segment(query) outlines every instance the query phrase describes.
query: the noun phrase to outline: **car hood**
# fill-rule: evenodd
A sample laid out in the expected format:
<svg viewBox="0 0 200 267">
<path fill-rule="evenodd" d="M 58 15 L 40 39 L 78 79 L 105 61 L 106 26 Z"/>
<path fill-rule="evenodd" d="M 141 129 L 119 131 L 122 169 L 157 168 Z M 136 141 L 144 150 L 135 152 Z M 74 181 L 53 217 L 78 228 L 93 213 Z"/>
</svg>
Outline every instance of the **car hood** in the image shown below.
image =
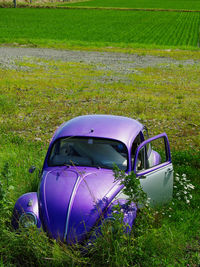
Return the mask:
<svg viewBox="0 0 200 267">
<path fill-rule="evenodd" d="M 52 170 L 44 171 L 42 181 L 40 186 L 39 203 L 40 216 L 45 230 L 54 238 L 59 239 L 68 243 L 72 243 L 83 240 L 87 234 L 101 217 L 102 213 L 106 208 L 118 192 L 121 190 L 122 186 L 114 181 L 113 170 L 108 170 L 92 168 L 88 169 L 71 167 L 72 168 L 63 167 Z"/>
</svg>

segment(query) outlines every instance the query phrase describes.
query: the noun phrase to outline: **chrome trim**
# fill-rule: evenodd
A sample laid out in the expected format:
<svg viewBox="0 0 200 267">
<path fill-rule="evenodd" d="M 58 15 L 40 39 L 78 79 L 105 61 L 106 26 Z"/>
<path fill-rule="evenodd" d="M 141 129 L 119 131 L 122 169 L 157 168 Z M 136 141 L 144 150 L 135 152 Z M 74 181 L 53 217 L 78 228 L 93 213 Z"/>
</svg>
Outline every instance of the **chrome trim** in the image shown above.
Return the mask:
<svg viewBox="0 0 200 267">
<path fill-rule="evenodd" d="M 73 189 L 70 199 L 68 207 L 66 222 L 65 230 L 64 235 L 64 241 L 66 241 L 67 236 L 68 232 L 69 222 L 69 218 L 71 211 L 75 196 L 79 183 L 81 179 L 81 176 L 79 175 Z"/>
<path fill-rule="evenodd" d="M 30 219 L 30 214 L 34 220 L 33 222 L 36 226 L 37 224 L 37 219 L 36 215 L 32 212 L 25 212 L 27 213 L 22 213 L 19 219 L 19 223 L 20 225 L 22 220 L 25 216 L 25 218 L 28 218 L 28 215 Z M 24 225 L 21 226 L 26 227 Z"/>
</svg>

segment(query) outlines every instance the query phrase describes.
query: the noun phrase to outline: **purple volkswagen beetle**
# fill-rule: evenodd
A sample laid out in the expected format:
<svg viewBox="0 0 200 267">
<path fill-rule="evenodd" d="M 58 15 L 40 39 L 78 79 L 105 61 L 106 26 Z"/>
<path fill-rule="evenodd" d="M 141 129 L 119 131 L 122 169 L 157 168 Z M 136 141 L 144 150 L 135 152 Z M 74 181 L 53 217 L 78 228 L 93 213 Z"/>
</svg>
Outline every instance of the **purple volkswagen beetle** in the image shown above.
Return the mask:
<svg viewBox="0 0 200 267">
<path fill-rule="evenodd" d="M 150 199 L 152 205 L 169 201 L 172 197 L 173 179 L 173 167 L 171 161 L 169 142 L 165 132 L 149 139 L 147 130 L 144 125 L 133 119 L 119 116 L 105 115 L 88 115 L 74 118 L 60 126 L 55 133 L 50 143 L 42 170 L 40 185 L 37 193 L 33 192 L 22 195 L 17 201 L 14 208 L 12 224 L 16 230 L 21 225 L 25 227 L 35 224 L 38 228 L 42 227 L 48 234 L 52 238 L 59 239 L 68 244 L 85 240 L 94 228 L 100 224 L 102 220 L 106 220 L 112 216 L 112 206 L 117 203 L 122 206 L 124 214 L 124 223 L 132 227 L 137 214 L 137 207 L 132 203 L 131 207 L 126 207 L 126 201 L 127 197 L 123 192 L 123 186 L 120 182 L 115 180 L 113 169 L 114 165 L 127 173 L 134 171 L 141 184 L 144 191 Z"/>
</svg>

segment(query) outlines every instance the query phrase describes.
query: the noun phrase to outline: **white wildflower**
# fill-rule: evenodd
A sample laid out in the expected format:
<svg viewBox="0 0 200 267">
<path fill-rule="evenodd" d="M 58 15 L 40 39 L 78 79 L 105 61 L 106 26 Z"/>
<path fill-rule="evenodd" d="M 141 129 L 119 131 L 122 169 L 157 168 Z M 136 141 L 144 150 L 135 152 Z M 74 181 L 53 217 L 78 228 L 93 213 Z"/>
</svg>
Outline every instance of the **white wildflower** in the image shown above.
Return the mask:
<svg viewBox="0 0 200 267">
<path fill-rule="evenodd" d="M 14 186 L 10 185 L 8 189 L 10 190 L 14 190 Z"/>
<path fill-rule="evenodd" d="M 195 185 L 190 184 L 188 184 L 188 187 L 192 189 L 196 188 L 193 186 Z"/>
<path fill-rule="evenodd" d="M 149 204 L 151 199 L 152 198 L 147 198 L 146 203 L 147 204 Z"/>
</svg>

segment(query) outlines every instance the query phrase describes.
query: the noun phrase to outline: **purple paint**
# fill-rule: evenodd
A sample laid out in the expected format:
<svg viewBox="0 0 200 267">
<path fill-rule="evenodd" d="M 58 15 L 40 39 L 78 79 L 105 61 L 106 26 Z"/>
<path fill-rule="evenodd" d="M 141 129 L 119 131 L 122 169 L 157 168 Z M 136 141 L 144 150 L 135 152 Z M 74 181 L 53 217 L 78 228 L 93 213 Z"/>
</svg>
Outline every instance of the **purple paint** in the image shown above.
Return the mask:
<svg viewBox="0 0 200 267">
<path fill-rule="evenodd" d="M 112 217 L 113 207 L 117 202 L 121 207 L 124 214 L 124 222 L 129 232 L 136 218 L 137 210 L 136 206 L 133 202 L 129 207 L 125 198 L 114 200 L 118 193 L 122 191 L 123 185 L 116 181 L 112 169 L 112 163 L 114 163 L 116 158 L 122 168 L 126 169 L 126 173 L 132 171 L 132 163 L 131 154 L 133 142 L 139 133 L 143 138 L 143 132 L 144 126 L 136 120 L 124 117 L 107 115 L 89 115 L 75 118 L 61 125 L 56 131 L 50 143 L 44 163 L 42 171 L 42 175 L 38 193 L 29 193 L 22 196 L 16 202 L 13 214 L 12 224 L 14 228 L 18 228 L 18 223 L 23 213 L 29 214 L 35 216 L 37 227 L 42 227 L 52 238 L 59 239 L 70 244 L 73 243 L 83 241 L 94 228 L 99 225 L 102 219 Z M 171 160 L 169 144 L 166 134 L 162 134 L 148 140 L 152 141 L 157 138 L 161 137 L 165 138 L 169 155 L 168 161 L 164 165 L 170 164 Z M 80 160 L 75 165 L 69 161 L 67 164 L 64 160 L 68 157 L 72 158 L 70 153 L 74 153 L 74 159 Z M 140 150 L 148 141 L 144 141 L 138 148 L 136 152 L 136 158 Z M 154 151 L 154 162 L 158 161 L 159 154 Z M 105 157 L 101 150 L 102 147 L 105 148 Z M 133 168 L 136 169 L 136 161 Z M 76 140 L 80 140 L 77 145 Z"/>
</svg>

